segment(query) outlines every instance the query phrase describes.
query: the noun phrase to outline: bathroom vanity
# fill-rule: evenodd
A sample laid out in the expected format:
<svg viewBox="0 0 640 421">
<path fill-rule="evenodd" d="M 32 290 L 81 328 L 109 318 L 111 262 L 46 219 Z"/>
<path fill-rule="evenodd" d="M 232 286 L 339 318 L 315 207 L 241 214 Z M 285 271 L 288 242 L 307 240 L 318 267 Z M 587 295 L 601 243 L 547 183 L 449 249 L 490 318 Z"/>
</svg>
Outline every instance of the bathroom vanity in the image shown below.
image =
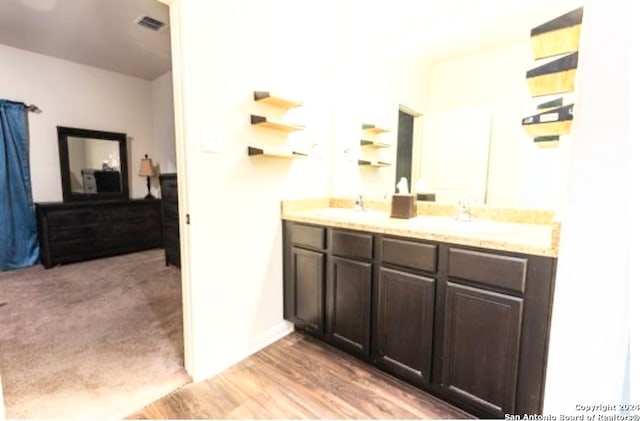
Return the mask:
<svg viewBox="0 0 640 421">
<path fill-rule="evenodd" d="M 283 211 L 284 255 L 284 318 L 294 323 L 296 327 L 436 396 L 480 417 L 504 418 L 505 414 L 541 414 L 556 261 L 552 227 L 544 224 L 503 224 L 493 221 L 472 221 L 466 226 L 450 217 L 427 217 L 399 220 L 390 218 L 386 212 L 356 213 L 351 209 Z M 521 231 L 519 235 L 503 232 L 497 229 Z M 549 235 L 548 248 L 540 241 Z"/>
</svg>

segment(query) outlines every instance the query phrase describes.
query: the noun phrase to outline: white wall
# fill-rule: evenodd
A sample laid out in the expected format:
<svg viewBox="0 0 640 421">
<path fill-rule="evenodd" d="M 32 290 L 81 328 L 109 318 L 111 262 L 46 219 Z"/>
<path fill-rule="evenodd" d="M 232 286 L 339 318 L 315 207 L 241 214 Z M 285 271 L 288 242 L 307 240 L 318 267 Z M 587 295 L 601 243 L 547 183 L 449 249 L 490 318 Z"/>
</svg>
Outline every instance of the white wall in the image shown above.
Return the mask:
<svg viewBox="0 0 640 421">
<path fill-rule="evenodd" d="M 354 196 L 362 193 L 365 198 L 381 199 L 395 192 L 395 170 L 398 121 L 398 112 L 401 106 L 420 114 L 425 112 L 426 102 L 427 65 L 426 60 L 414 54 L 396 53 L 388 46 L 380 47 L 381 39 L 365 36 L 372 33 L 368 26 L 371 21 L 366 15 L 366 9 L 357 11 L 339 10 L 344 19 L 351 19 L 345 26 L 349 37 L 345 36 L 334 51 L 334 86 L 335 92 L 333 137 L 334 141 L 332 194 L 336 196 Z M 389 129 L 388 133 L 380 134 L 374 137 L 393 146 L 379 149 L 359 146 L 363 135 L 360 127 L 364 122 Z M 358 157 L 392 163 L 391 167 L 376 168 L 356 165 Z M 419 118 L 413 121 L 418 131 L 421 123 Z M 414 154 L 414 163 L 420 158 Z M 345 154 L 345 149 L 351 153 Z"/>
<path fill-rule="evenodd" d="M 191 289 L 188 299 L 192 303 L 193 357 L 191 373 L 196 380 L 212 375 L 288 331 L 282 320 L 282 260 L 279 203 L 283 197 L 324 195 L 329 191 L 327 155 L 340 156 L 341 142 L 358 137 L 361 118 L 340 116 L 351 109 L 351 95 L 342 103 L 341 89 L 347 89 L 355 73 L 350 75 L 348 57 L 337 52 L 334 65 L 330 65 L 332 53 L 326 50 L 342 43 L 358 46 L 358 41 L 332 39 L 330 7 L 318 2 L 281 1 L 264 3 L 257 0 L 243 0 L 236 2 L 177 2 L 173 7 L 180 11 L 184 96 L 186 166 L 180 169 L 189 177 L 187 207 L 192 223 L 189 227 Z M 621 32 L 626 30 L 626 25 L 611 25 L 627 12 L 594 1 L 587 9 L 585 21 L 591 19 L 591 33 L 581 47 L 580 81 L 571 167 L 571 183 L 562 238 L 547 376 L 545 411 L 549 413 L 573 413 L 576 403 L 616 403 L 623 394 L 628 316 L 624 303 L 629 262 L 624 247 L 626 240 L 626 167 L 619 164 L 627 159 L 628 114 L 612 112 L 624 110 L 628 83 Z M 251 100 L 252 90 L 284 91 L 305 101 L 307 134 L 322 145 L 319 159 L 292 162 L 245 156 L 248 144 L 277 144 L 282 140 L 248 124 L 249 113 L 266 110 Z M 337 170 L 330 186 L 354 192 L 349 177 Z M 212 138 L 223 145 L 220 153 L 203 152 L 203 141 Z M 504 110 L 510 113 L 518 131 L 522 115 L 520 110 Z M 607 200 L 596 200 L 595 194 L 607 191 Z M 324 149 L 333 133 L 335 147 Z M 517 97 L 529 97 L 525 87 Z M 511 170 L 503 169 L 505 177 L 513 177 Z M 523 83 L 523 74 L 512 76 Z M 331 119 L 331 96 L 335 118 Z M 351 57 L 353 63 L 364 57 Z"/>
<path fill-rule="evenodd" d="M 291 326 L 282 319 L 282 237 L 280 217 L 280 200 L 286 197 L 323 196 L 328 194 L 329 167 L 328 158 L 331 129 L 330 106 L 332 92 L 330 84 L 331 70 L 328 61 L 330 33 L 327 21 L 328 7 L 322 2 L 238 0 L 233 2 L 176 2 L 171 17 L 178 16 L 181 24 L 173 27 L 174 40 L 181 39 L 181 64 L 183 86 L 185 167 L 178 161 L 179 172 L 184 171 L 188 180 L 187 197 L 180 197 L 190 215 L 191 225 L 186 226 L 190 252 L 190 288 L 186 289 L 191 306 L 193 349 L 190 373 L 196 380 L 212 375 L 289 331 Z M 280 147 L 293 143 L 317 143 L 316 156 L 296 161 L 247 155 L 247 146 Z M 262 113 L 305 124 L 306 129 L 293 138 L 249 124 L 251 113 Z M 267 105 L 253 102 L 253 90 L 266 90 L 304 101 L 303 107 L 286 113 Z M 207 152 L 210 143 L 221 145 L 219 154 Z"/>
<path fill-rule="evenodd" d="M 174 156 L 153 137 L 152 112 L 152 82 L 13 48 L 0 44 L 0 78 L 3 82 L 2 97 L 35 105 L 44 111 L 40 114 L 29 113 L 30 137 L 30 160 L 34 201 L 62 201 L 56 125 L 127 133 L 129 140 L 130 197 L 143 197 L 146 193 L 146 179 L 137 175 L 141 158 L 147 153 L 162 164 Z"/>
<path fill-rule="evenodd" d="M 152 91 L 151 95 L 152 107 L 152 137 L 154 142 L 157 146 L 157 157 L 152 157 L 159 173 L 172 173 L 176 171 L 175 124 L 174 126 L 173 105 L 172 72 L 170 71 L 152 81 Z"/>
<path fill-rule="evenodd" d="M 572 151 L 568 191 L 560 245 L 546 384 L 545 412 L 553 414 L 586 413 L 575 410 L 577 404 L 619 404 L 628 400 L 630 313 L 630 286 L 629 179 L 630 126 L 629 15 L 627 1 L 602 2 L 593 0 L 585 4 L 579 66 L 580 78 L 577 93 L 573 132 L 574 142 Z"/>
</svg>

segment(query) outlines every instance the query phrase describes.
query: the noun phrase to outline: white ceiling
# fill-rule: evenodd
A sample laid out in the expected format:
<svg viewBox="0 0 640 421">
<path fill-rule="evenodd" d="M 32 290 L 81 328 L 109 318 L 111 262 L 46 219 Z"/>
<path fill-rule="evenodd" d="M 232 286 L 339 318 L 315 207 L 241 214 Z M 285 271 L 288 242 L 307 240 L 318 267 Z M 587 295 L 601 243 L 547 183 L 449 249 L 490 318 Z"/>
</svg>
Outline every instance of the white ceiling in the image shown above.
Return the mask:
<svg viewBox="0 0 640 421">
<path fill-rule="evenodd" d="M 142 78 L 152 80 L 171 69 L 169 18 L 168 7 L 157 0 L 0 0 L 0 43 L 11 46 Z M 582 0 L 396 0 L 390 1 L 351 0 L 334 0 L 334 10 L 341 20 L 333 29 L 359 34 L 385 48 L 398 52 L 426 55 L 437 60 L 528 38 L 530 28 L 579 6 Z M 134 21 L 143 14 L 168 23 L 159 33 L 137 26 Z"/>
<path fill-rule="evenodd" d="M 379 39 L 388 50 L 413 54 L 420 54 L 426 58 L 437 61 L 517 42 L 528 42 L 532 28 L 581 6 L 585 0 L 397 0 L 368 5 L 367 11 L 375 18 L 368 17 L 366 21 L 370 27 L 378 28 Z"/>
<path fill-rule="evenodd" d="M 96 67 L 145 79 L 151 80 L 171 70 L 170 37 L 168 7 L 156 0 L 0 0 L 0 43 L 10 46 Z M 160 31 L 155 32 L 135 24 L 135 20 L 142 15 L 148 15 L 167 24 Z"/>
</svg>

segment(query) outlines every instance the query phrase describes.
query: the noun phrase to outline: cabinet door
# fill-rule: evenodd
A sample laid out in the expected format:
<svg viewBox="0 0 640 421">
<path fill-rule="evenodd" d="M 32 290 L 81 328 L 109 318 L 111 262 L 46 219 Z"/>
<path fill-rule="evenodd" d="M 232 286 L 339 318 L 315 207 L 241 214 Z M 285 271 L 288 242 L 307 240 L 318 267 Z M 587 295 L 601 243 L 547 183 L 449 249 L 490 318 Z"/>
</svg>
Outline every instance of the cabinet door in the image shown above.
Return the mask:
<svg viewBox="0 0 640 421">
<path fill-rule="evenodd" d="M 447 393 L 454 399 L 491 417 L 502 418 L 505 413 L 514 413 L 517 384 L 518 362 L 523 304 L 523 299 L 448 282 L 447 287 L 445 311 L 445 324 L 443 340 L 442 385 Z"/>
<path fill-rule="evenodd" d="M 116 205 L 110 208 L 110 228 L 111 248 L 119 253 L 136 251 L 162 247 L 162 233 L 160 200 L 152 200 L 124 203 L 120 205 Z"/>
<path fill-rule="evenodd" d="M 428 384 L 430 380 L 435 292 L 435 279 L 384 268 L 380 268 L 377 287 L 376 313 L 377 321 L 374 333 L 374 358 L 377 364 L 394 375 L 421 386 Z"/>
<path fill-rule="evenodd" d="M 291 319 L 297 326 L 317 335 L 322 335 L 324 328 L 324 287 L 325 270 L 324 253 L 311 251 L 293 247 L 292 252 L 293 286 L 293 312 Z"/>
<path fill-rule="evenodd" d="M 331 342 L 346 351 L 362 357 L 368 357 L 370 350 L 371 285 L 372 264 L 336 257 L 332 257 L 330 261 L 330 271 L 327 288 L 328 299 L 327 297 L 328 335 Z"/>
</svg>

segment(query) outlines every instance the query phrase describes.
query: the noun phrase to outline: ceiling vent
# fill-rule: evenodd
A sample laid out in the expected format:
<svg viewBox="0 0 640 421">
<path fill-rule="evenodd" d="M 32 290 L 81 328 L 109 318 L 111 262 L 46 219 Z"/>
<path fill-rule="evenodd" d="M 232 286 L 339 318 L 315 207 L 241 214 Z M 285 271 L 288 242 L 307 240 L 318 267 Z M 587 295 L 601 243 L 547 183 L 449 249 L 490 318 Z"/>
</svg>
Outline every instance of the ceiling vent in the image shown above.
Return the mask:
<svg viewBox="0 0 640 421">
<path fill-rule="evenodd" d="M 156 31 L 160 30 L 161 28 L 165 26 L 165 23 L 149 16 L 140 16 L 137 20 L 136 18 L 136 23 L 141 26 L 151 30 Z"/>
</svg>

